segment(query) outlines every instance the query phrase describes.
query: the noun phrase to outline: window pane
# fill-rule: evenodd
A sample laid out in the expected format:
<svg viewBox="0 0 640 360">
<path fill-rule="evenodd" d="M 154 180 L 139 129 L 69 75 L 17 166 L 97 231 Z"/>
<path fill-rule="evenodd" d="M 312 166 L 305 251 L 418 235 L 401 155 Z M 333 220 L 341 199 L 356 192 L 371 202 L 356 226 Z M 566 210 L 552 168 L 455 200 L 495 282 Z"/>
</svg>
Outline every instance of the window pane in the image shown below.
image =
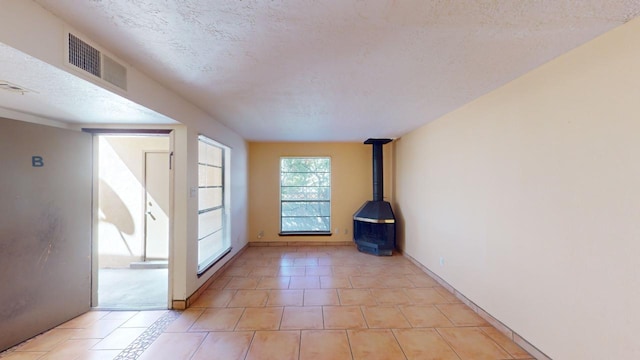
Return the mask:
<svg viewBox="0 0 640 360">
<path fill-rule="evenodd" d="M 222 186 L 222 170 L 221 168 L 205 165 L 199 164 L 199 182 L 198 186 L 202 187 L 207 186 Z"/>
<path fill-rule="evenodd" d="M 211 208 L 218 207 L 223 205 L 222 200 L 223 202 L 222 193 L 222 188 L 200 188 L 198 193 L 199 197 L 199 210 L 203 210 Z"/>
<path fill-rule="evenodd" d="M 281 186 L 330 186 L 330 173 L 281 173 Z"/>
<path fill-rule="evenodd" d="M 209 146 L 211 146 L 202 141 L 199 141 L 198 146 L 198 162 L 201 163 L 205 163 L 207 147 Z"/>
<path fill-rule="evenodd" d="M 282 219 L 282 232 L 293 231 L 330 231 L 330 217 L 287 217 Z"/>
<path fill-rule="evenodd" d="M 222 167 L 223 151 L 221 148 L 208 144 L 205 142 L 201 141 L 199 148 L 199 163 L 218 166 L 218 167 Z"/>
<path fill-rule="evenodd" d="M 202 239 L 198 242 L 198 263 L 200 264 L 207 260 L 211 258 L 217 257 L 219 253 L 225 250 L 223 239 L 223 232 L 219 231 L 206 237 Z"/>
<path fill-rule="evenodd" d="M 281 158 L 281 172 L 305 172 L 309 173 L 322 172 L 330 172 L 330 158 Z"/>
<path fill-rule="evenodd" d="M 283 200 L 330 200 L 330 194 L 331 192 L 329 187 L 283 187 L 281 195 Z"/>
<path fill-rule="evenodd" d="M 315 216 L 330 216 L 330 202 L 282 202 L 282 217 L 292 216 L 296 217 Z"/>
<path fill-rule="evenodd" d="M 207 236 L 216 231 L 220 230 L 222 226 L 222 208 L 214 210 L 199 214 L 198 218 L 199 222 L 198 238 L 201 239 Z"/>
</svg>

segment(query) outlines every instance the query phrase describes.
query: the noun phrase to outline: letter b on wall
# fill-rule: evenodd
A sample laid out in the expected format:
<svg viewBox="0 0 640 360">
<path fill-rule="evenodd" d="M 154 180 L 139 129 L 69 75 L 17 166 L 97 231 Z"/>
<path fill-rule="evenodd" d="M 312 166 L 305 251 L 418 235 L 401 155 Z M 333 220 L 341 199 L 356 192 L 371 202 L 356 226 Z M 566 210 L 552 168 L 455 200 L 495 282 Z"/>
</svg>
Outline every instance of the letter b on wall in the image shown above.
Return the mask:
<svg viewBox="0 0 640 360">
<path fill-rule="evenodd" d="M 40 156 L 32 156 L 32 167 L 42 167 L 44 166 L 44 162 L 42 157 Z"/>
</svg>

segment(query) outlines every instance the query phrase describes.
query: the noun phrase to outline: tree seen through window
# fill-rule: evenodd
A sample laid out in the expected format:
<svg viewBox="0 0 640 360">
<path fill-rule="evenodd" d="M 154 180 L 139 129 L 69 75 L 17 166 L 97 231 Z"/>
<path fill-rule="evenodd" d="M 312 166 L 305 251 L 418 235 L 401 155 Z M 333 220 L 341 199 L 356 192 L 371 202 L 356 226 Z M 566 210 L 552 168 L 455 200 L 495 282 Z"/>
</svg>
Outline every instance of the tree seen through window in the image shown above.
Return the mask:
<svg viewBox="0 0 640 360">
<path fill-rule="evenodd" d="M 303 158 L 299 157 L 283 157 L 281 161 L 280 175 L 281 197 L 281 232 L 329 232 L 331 227 L 330 220 L 331 176 L 331 165 L 330 158 L 324 157 Z"/>
</svg>

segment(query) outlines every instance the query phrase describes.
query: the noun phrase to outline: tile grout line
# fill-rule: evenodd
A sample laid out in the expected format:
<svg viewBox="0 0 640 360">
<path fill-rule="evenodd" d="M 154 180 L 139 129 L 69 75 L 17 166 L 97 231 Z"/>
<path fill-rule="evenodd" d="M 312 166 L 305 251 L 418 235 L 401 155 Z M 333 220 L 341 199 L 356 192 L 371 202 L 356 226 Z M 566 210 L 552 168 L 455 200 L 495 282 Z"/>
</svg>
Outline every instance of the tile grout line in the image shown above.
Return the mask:
<svg viewBox="0 0 640 360">
<path fill-rule="evenodd" d="M 496 340 L 491 336 L 480 326 L 476 327 L 478 328 L 480 332 L 488 337 L 500 348 L 506 353 L 514 359 L 516 359 L 516 357 Z"/>
<path fill-rule="evenodd" d="M 456 350 L 452 343 L 444 336 L 442 334 L 439 327 L 434 327 L 433 329 L 435 330 L 438 335 L 449 347 L 459 359 L 462 359 L 461 355 Z"/>
<path fill-rule="evenodd" d="M 207 333 L 199 342 L 197 347 L 193 350 L 190 356 L 185 360 L 191 360 L 197 354 L 199 350 L 205 342 L 209 336 L 209 333 Z"/>
<path fill-rule="evenodd" d="M 236 321 L 231 331 L 235 332 L 236 331 L 241 331 L 237 329 L 237 328 L 239 324 L 247 310 L 247 309 L 245 306 L 243 309 L 242 307 L 242 312 Z"/>
<path fill-rule="evenodd" d="M 413 326 L 407 317 L 402 310 L 402 305 L 398 304 L 397 306 L 396 304 L 396 308 L 399 312 L 403 319 L 409 324 L 410 328 L 413 328 Z"/>
<path fill-rule="evenodd" d="M 348 329 L 344 329 L 345 333 L 346 333 L 348 342 L 349 344 L 349 348 L 351 355 L 352 359 L 355 359 L 355 357 L 353 353 L 353 347 L 351 343 L 351 337 L 349 333 Z"/>
<path fill-rule="evenodd" d="M 250 349 L 253 344 L 257 331 L 253 330 L 255 331 L 252 331 L 252 336 L 248 346 L 244 358 L 243 356 L 243 360 L 246 360 L 249 354 Z"/>
<path fill-rule="evenodd" d="M 366 326 L 365 330 L 366 329 L 371 329 L 368 323 L 365 315 L 363 309 L 363 305 L 358 306 L 358 308 L 360 310 L 360 314 L 362 317 Z"/>
<path fill-rule="evenodd" d="M 283 305 L 282 308 L 282 312 L 280 317 L 280 321 L 279 322 L 277 331 L 282 331 L 282 324 L 284 317 L 284 313 L 286 309 L 286 306 Z"/>
<path fill-rule="evenodd" d="M 399 348 L 405 358 L 405 360 L 409 358 L 408 357 L 403 347 L 400 343 L 399 339 L 397 338 L 396 333 L 397 332 L 393 331 L 397 329 L 387 328 L 391 333 Z"/>
<path fill-rule="evenodd" d="M 302 329 L 298 330 L 299 339 L 298 344 L 298 359 L 300 359 L 302 347 Z"/>
<path fill-rule="evenodd" d="M 365 324 L 367 329 L 371 329 L 370 325 L 369 324 L 369 320 L 368 322 L 366 315 L 365 317 L 364 311 L 363 309 L 364 305 L 359 305 L 359 309 L 363 317 L 364 321 Z"/>
</svg>

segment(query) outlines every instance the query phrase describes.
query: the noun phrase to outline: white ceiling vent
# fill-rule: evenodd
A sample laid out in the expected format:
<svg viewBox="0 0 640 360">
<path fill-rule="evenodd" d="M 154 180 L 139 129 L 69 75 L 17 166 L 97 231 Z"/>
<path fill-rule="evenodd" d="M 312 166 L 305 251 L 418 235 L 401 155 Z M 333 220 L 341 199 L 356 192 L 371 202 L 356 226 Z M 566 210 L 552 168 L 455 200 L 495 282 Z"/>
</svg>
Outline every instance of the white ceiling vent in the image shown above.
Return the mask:
<svg viewBox="0 0 640 360">
<path fill-rule="evenodd" d="M 127 87 L 127 68 L 112 58 L 71 33 L 68 33 L 68 63 L 93 75 L 121 89 L 126 91 Z"/>
</svg>

